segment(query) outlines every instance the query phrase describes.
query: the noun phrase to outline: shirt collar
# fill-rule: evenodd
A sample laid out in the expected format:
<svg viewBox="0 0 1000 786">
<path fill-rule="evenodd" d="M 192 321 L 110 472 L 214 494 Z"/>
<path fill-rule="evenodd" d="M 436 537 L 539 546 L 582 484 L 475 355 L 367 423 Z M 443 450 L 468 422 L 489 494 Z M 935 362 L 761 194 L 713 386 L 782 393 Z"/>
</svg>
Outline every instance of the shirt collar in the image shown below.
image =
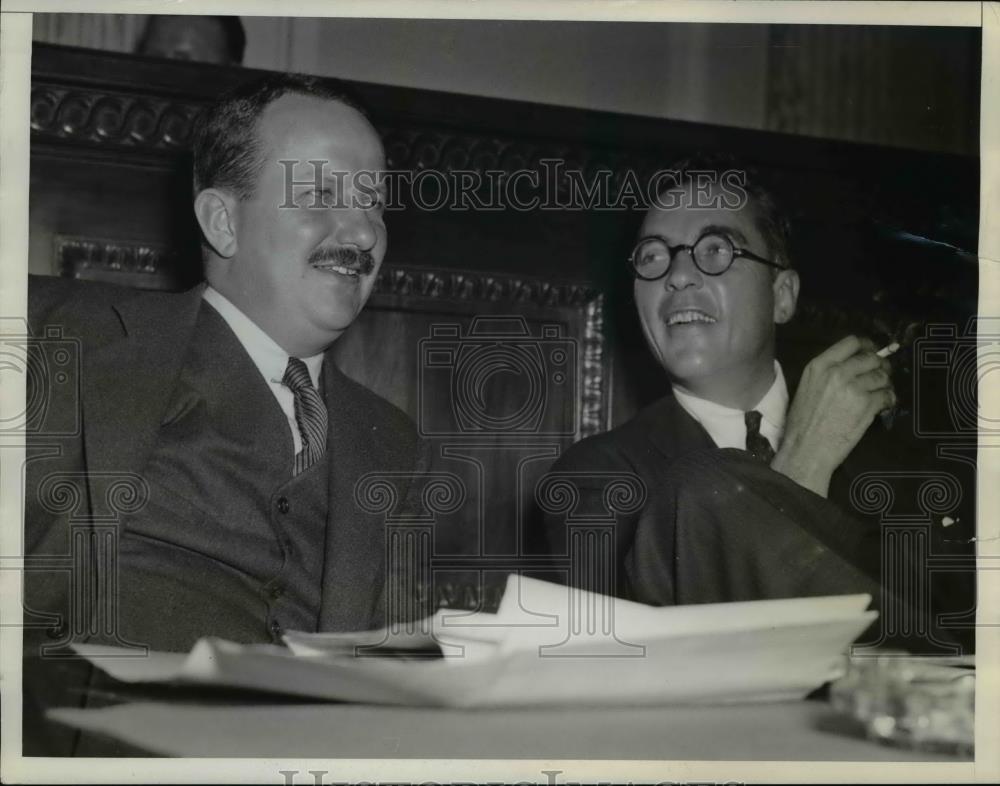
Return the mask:
<svg viewBox="0 0 1000 786">
<path fill-rule="evenodd" d="M 227 298 L 211 286 L 206 286 L 203 297 L 220 315 L 224 319 L 261 373 L 268 382 L 281 384 L 290 356 L 263 330 Z M 307 366 L 314 387 L 319 388 L 319 378 L 323 360 L 323 353 L 301 359 Z"/>
<path fill-rule="evenodd" d="M 679 404 L 706 429 L 719 447 L 744 447 L 746 431 L 743 410 L 736 409 L 694 396 L 674 386 L 673 392 Z M 769 437 L 774 436 L 772 443 L 779 441 L 783 433 L 789 397 L 786 383 L 780 363 L 774 360 L 775 378 L 771 386 L 758 403 L 753 408 L 762 414 L 761 431 Z"/>
<path fill-rule="evenodd" d="M 753 408 L 761 413 L 763 421 L 769 424 L 780 433 L 784 428 L 789 400 L 789 396 L 787 386 L 780 363 L 776 360 L 774 361 L 775 379 L 771 387 L 758 404 Z"/>
</svg>

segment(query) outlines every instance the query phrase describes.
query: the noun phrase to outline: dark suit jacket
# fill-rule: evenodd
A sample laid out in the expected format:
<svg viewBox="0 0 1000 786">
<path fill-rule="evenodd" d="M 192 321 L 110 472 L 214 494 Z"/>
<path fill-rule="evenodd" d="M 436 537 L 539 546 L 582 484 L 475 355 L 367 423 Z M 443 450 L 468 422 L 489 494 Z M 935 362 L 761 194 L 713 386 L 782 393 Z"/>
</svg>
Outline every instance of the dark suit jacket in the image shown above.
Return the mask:
<svg viewBox="0 0 1000 786">
<path fill-rule="evenodd" d="M 143 593 L 143 586 L 103 586 L 91 593 L 98 569 L 70 564 L 82 530 L 98 536 L 130 502 L 128 484 L 115 486 L 115 480 L 141 473 L 156 443 L 159 428 L 182 368 L 202 302 L 202 286 L 181 294 L 150 292 L 48 277 L 33 277 L 29 282 L 28 432 L 24 506 L 25 516 L 24 755 L 121 755 L 122 750 L 43 719 L 47 707 L 103 702 L 104 678 L 84 662 L 58 657 L 67 642 L 79 642 L 91 635 L 108 640 L 108 630 L 69 630 L 70 603 L 83 597 L 107 598 L 117 593 Z M 411 473 L 422 469 L 423 456 L 412 421 L 394 406 L 342 374 L 327 356 L 323 384 L 329 416 L 328 443 L 330 463 L 325 541 L 315 545 L 325 552 L 319 622 L 321 630 L 356 630 L 383 625 L 386 546 L 383 517 L 360 509 L 354 499 L 355 482 L 369 472 Z M 264 623 L 235 615 L 231 619 L 193 592 L 191 597 L 170 598 L 175 609 L 185 609 L 162 624 L 178 626 L 169 639 L 188 642 L 207 632 L 242 641 L 261 640 Z M 130 605 L 158 616 L 157 588 L 149 588 Z M 56 649 L 43 658 L 37 657 L 45 646 Z M 252 423 L 254 412 L 246 412 L 243 419 Z M 232 549 L 247 548 L 236 539 Z M 244 406 L 237 394 L 232 406 Z M 95 609 L 83 607 L 81 618 Z"/>
<path fill-rule="evenodd" d="M 883 532 L 880 513 L 864 503 L 854 482 L 914 466 L 914 452 L 877 422 L 832 477 L 829 497 L 825 499 L 749 458 L 743 451 L 717 448 L 704 428 L 681 407 L 669 394 L 614 430 L 585 439 L 566 450 L 551 471 L 572 475 L 580 497 L 573 515 L 579 520 L 607 516 L 604 490 L 608 477 L 633 472 L 644 488 L 646 501 L 636 512 L 614 514 L 615 530 L 613 562 L 617 595 L 657 605 L 677 603 L 717 602 L 797 595 L 870 592 L 878 606 L 882 574 Z M 554 555 L 569 555 L 566 515 L 546 516 L 547 535 Z M 961 516 L 968 524 L 975 521 L 970 510 Z M 773 525 L 780 518 L 790 525 L 782 529 Z M 967 508 L 970 501 L 967 494 L 960 504 Z"/>
<path fill-rule="evenodd" d="M 37 277 L 29 284 L 29 322 L 44 373 L 29 378 L 29 399 L 44 403 L 44 416 L 29 439 L 29 460 L 26 473 L 25 546 L 28 556 L 70 554 L 69 529 L 71 521 L 107 515 L 108 488 L 101 473 L 120 476 L 141 472 L 156 442 L 159 426 L 180 372 L 202 300 L 202 286 L 181 294 L 150 292 Z M 417 468 L 419 449 L 414 425 L 402 411 L 341 373 L 329 357 L 324 364 L 324 387 L 329 416 L 328 443 L 333 470 L 329 474 L 327 541 L 316 546 L 326 551 L 319 622 L 322 630 L 362 629 L 383 624 L 379 617 L 386 548 L 381 517 L 363 511 L 354 501 L 354 484 L 368 472 L 411 472 Z M 39 570 L 31 583 L 28 601 L 36 612 L 61 614 L 65 608 L 66 576 Z M 55 508 L 39 487 L 56 473 L 78 478 L 79 502 Z M 199 617 L 197 598 L 191 598 L 190 614 L 169 624 L 189 625 L 196 639 L 199 628 L 211 624 L 213 632 L 230 633 L 224 623 Z M 63 368 L 55 366 L 50 348 L 64 344 L 74 358 L 65 370 L 71 378 L 58 383 Z M 239 394 L 233 396 L 233 407 L 241 406 Z M 248 546 L 234 541 L 233 550 Z M 248 423 L 255 413 L 246 412 Z"/>
</svg>

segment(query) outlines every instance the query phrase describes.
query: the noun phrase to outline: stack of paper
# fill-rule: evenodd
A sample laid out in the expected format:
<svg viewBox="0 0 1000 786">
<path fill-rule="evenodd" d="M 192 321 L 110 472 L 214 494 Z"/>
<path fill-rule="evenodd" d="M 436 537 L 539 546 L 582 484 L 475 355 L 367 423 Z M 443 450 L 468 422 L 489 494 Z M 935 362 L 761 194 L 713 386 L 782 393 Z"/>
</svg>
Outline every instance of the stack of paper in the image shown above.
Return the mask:
<svg viewBox="0 0 1000 786">
<path fill-rule="evenodd" d="M 550 705 L 643 705 L 781 700 L 800 697 L 838 675 L 847 646 L 875 619 L 877 612 L 865 611 L 871 596 L 856 595 L 655 608 L 512 575 L 497 614 L 444 610 L 408 629 L 342 634 L 287 633 L 287 648 L 270 645 L 246 646 L 211 638 L 200 640 L 188 655 L 154 653 L 144 658 L 126 657 L 116 648 L 80 644 L 77 649 L 116 679 L 132 682 L 172 682 L 256 689 L 315 699 L 387 704 L 475 707 Z"/>
</svg>

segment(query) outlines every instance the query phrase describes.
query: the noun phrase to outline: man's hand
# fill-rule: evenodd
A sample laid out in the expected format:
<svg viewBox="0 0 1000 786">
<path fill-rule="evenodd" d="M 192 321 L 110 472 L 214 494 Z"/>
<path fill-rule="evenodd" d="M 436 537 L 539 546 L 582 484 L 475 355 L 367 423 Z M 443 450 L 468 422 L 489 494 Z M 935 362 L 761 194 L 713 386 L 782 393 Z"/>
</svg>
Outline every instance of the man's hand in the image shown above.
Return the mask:
<svg viewBox="0 0 1000 786">
<path fill-rule="evenodd" d="M 894 405 L 896 396 L 891 383 L 889 361 L 877 356 L 873 342 L 849 335 L 813 359 L 806 367 L 788 413 L 783 441 L 771 465 L 774 469 L 821 496 L 827 497 L 831 475 L 857 444 L 878 413 Z"/>
</svg>

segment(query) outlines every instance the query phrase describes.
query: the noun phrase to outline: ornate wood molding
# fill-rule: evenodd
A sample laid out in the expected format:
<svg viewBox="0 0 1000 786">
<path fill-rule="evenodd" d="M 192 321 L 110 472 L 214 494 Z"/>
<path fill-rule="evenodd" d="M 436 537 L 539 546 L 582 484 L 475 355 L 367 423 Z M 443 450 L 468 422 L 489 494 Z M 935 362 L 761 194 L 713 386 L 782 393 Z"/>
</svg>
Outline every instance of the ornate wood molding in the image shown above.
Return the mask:
<svg viewBox="0 0 1000 786">
<path fill-rule="evenodd" d="M 184 150 L 188 146 L 195 118 L 203 105 L 102 90 L 72 89 L 51 84 L 37 83 L 32 86 L 30 108 L 32 137 L 67 140 L 149 151 Z"/>
<path fill-rule="evenodd" d="M 588 301 L 586 305 L 582 368 L 581 373 L 581 403 L 580 426 L 581 437 L 585 437 L 605 431 L 610 424 L 610 386 L 605 371 L 608 361 L 605 349 L 604 326 L 604 296 L 600 295 Z"/>
<path fill-rule="evenodd" d="M 542 160 L 559 161 L 563 171 L 581 172 L 585 183 L 592 183 L 599 172 L 608 172 L 610 190 L 618 191 L 631 171 L 643 182 L 657 170 L 652 159 L 616 150 L 561 143 L 537 142 L 496 135 L 459 132 L 423 125 L 411 127 L 375 122 L 384 141 L 389 169 L 419 171 L 435 169 L 444 172 L 463 170 L 485 176 L 487 172 L 515 173 L 526 170 L 545 175 Z M 79 143 L 144 152 L 178 152 L 188 150 L 195 121 L 205 103 L 86 87 L 70 87 L 36 79 L 32 85 L 30 107 L 31 131 L 34 139 Z M 559 196 L 567 196 L 568 181 L 563 174 L 555 180 Z"/>
<path fill-rule="evenodd" d="M 593 308 L 593 303 L 602 298 L 595 288 L 586 284 L 571 282 L 554 282 L 521 276 L 463 271 L 442 271 L 400 266 L 384 266 L 377 277 L 374 292 L 381 295 L 413 296 L 475 302 L 528 304 L 541 307 Z M 176 263 L 176 254 L 163 246 L 123 240 L 61 235 L 56 238 L 55 248 L 56 268 L 61 276 L 86 279 L 88 273 L 104 273 L 106 282 L 121 273 L 162 276 Z"/>
<path fill-rule="evenodd" d="M 556 283 L 539 279 L 511 275 L 458 271 L 439 271 L 393 266 L 387 266 L 380 271 L 374 292 L 387 295 L 413 295 L 451 300 L 498 303 L 521 303 L 544 307 L 586 307 L 594 300 L 600 297 L 596 290 L 588 285 L 575 283 Z"/>
<path fill-rule="evenodd" d="M 131 280 L 125 283 L 135 284 L 134 276 L 147 279 L 145 286 L 141 283 L 137 284 L 140 288 L 161 289 L 170 288 L 169 276 L 177 257 L 165 247 L 149 244 L 115 240 L 57 235 L 55 239 L 55 268 L 60 276 L 84 279 L 94 278 L 114 283 L 115 277 L 128 276 Z"/>
<path fill-rule="evenodd" d="M 467 171 L 483 176 L 488 172 L 512 173 L 526 171 L 547 175 L 542 161 L 559 162 L 561 168 L 555 179 L 559 197 L 567 196 L 568 182 L 564 172 L 580 172 L 585 183 L 592 183 L 601 171 L 609 173 L 608 186 L 613 193 L 618 191 L 631 171 L 643 184 L 663 162 L 648 156 L 639 156 L 620 149 L 530 140 L 490 134 L 459 133 L 430 126 L 408 128 L 376 123 L 384 139 L 388 168 L 414 171 L 435 170 L 444 172 Z"/>
</svg>

